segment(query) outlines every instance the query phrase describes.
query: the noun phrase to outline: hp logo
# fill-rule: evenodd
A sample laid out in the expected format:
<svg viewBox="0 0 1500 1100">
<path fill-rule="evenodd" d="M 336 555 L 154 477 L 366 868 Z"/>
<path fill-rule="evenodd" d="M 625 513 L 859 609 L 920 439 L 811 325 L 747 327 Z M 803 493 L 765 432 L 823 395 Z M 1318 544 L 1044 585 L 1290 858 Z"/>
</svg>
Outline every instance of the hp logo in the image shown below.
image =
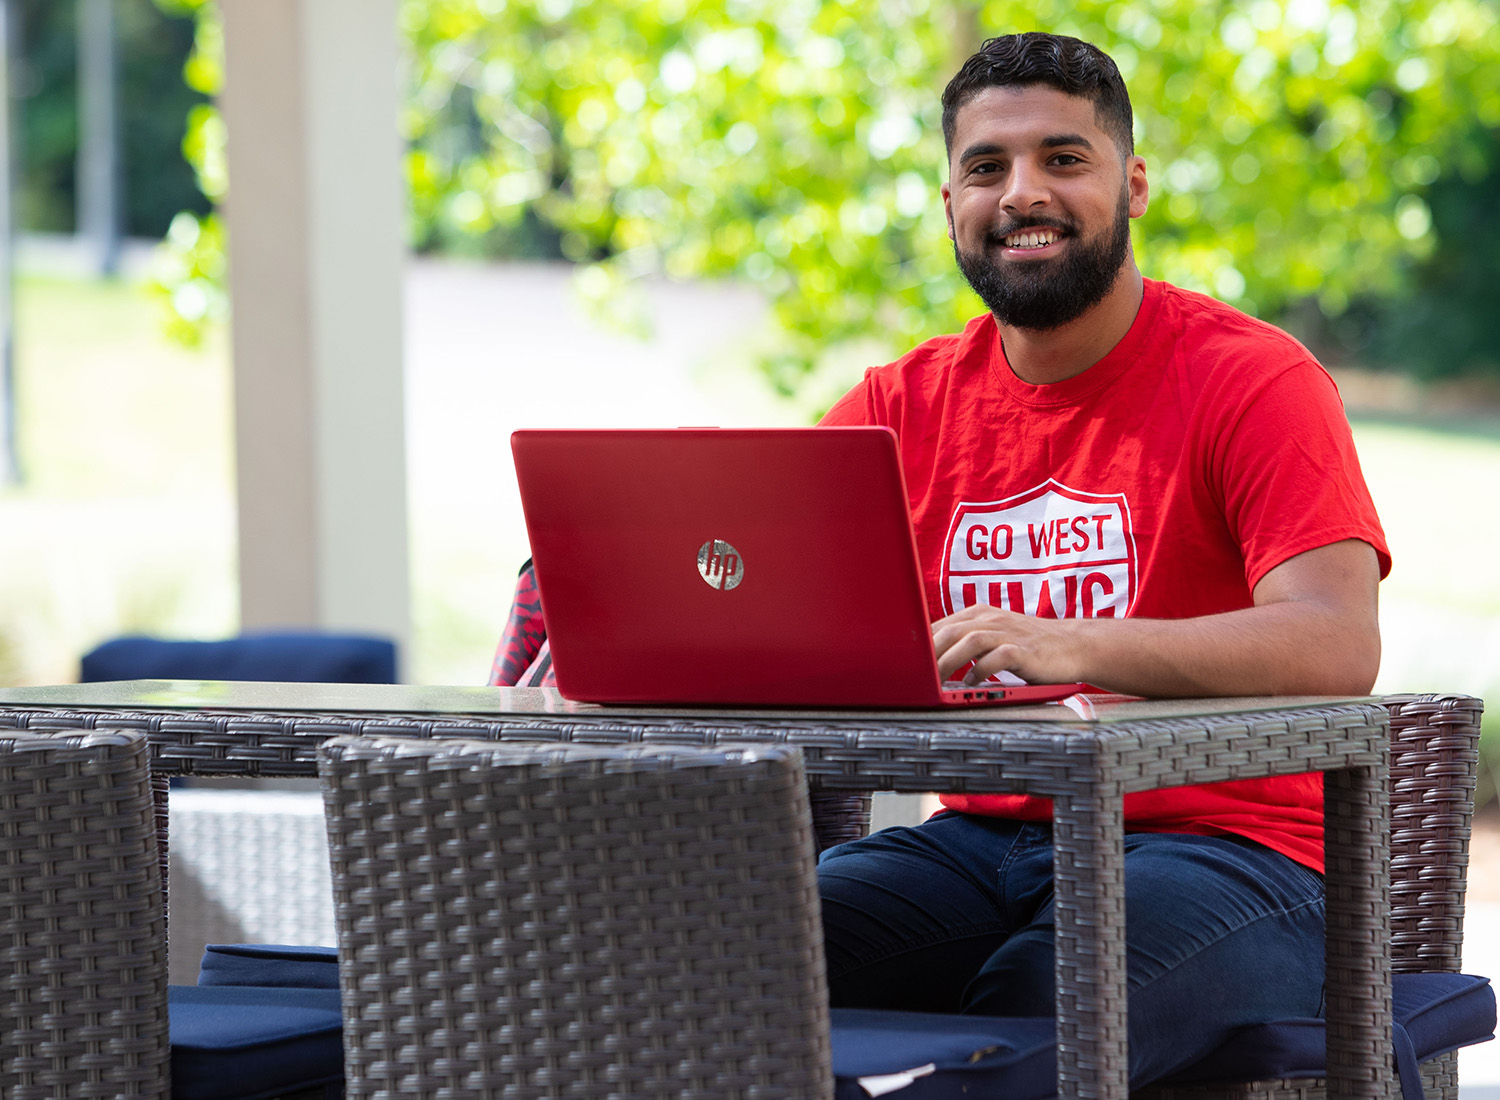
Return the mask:
<svg viewBox="0 0 1500 1100">
<path fill-rule="evenodd" d="M 744 576 L 744 563 L 737 550 L 724 540 L 711 540 L 702 544 L 697 557 L 697 566 L 701 577 L 710 587 L 725 591 L 733 589 L 740 584 Z"/>
</svg>

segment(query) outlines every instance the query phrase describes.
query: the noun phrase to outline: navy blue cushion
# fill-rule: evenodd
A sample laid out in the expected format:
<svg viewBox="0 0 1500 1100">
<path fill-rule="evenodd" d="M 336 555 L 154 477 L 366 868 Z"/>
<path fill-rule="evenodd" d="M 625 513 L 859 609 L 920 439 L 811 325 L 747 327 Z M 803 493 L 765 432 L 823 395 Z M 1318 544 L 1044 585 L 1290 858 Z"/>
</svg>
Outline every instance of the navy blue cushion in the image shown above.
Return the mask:
<svg viewBox="0 0 1500 1100">
<path fill-rule="evenodd" d="M 1461 1047 L 1493 1038 L 1496 1021 L 1496 998 L 1487 978 L 1457 973 L 1395 974 L 1392 984 L 1393 1019 L 1396 1025 L 1395 1041 L 1404 1094 L 1412 1097 L 1417 1064 Z M 1245 1028 L 1235 1033 L 1208 1058 L 1172 1077 L 1170 1083 L 1321 1077 L 1325 1068 L 1324 1021 L 1317 1019 L 1290 1019 Z"/>
<path fill-rule="evenodd" d="M 246 986 L 339 989 L 337 956 L 335 947 L 254 944 L 210 945 L 206 946 L 200 966 L 198 986 Z"/>
<path fill-rule="evenodd" d="M 1393 1016 L 1406 1029 L 1419 1062 L 1462 1047 L 1494 1038 L 1497 1016 L 1495 993 L 1488 978 L 1470 975 L 1434 973 L 1396 975 L 1393 979 Z"/>
<path fill-rule="evenodd" d="M 974 1096 L 1003 1095 L 1010 1100 L 1044 1100 L 1055 1095 L 1056 1068 L 1053 1020 L 1046 1018 L 1001 1018 L 834 1008 L 831 1017 L 836 1100 L 869 1100 L 860 1078 L 906 1075 L 889 1094 L 895 1100 L 972 1100 Z M 1493 1038 L 1497 1005 L 1488 978 L 1436 973 L 1396 975 L 1393 980 L 1393 1013 L 1398 1067 L 1406 1100 L 1421 1100 L 1416 1064 L 1460 1047 Z M 1164 1083 L 1187 1083 L 1321 1077 L 1324 1071 L 1324 1023 L 1317 1019 L 1291 1019 L 1240 1029 L 1210 1056 Z M 305 990 L 308 995 L 330 994 L 337 1013 L 336 953 L 334 948 L 266 945 L 215 945 L 206 950 L 202 969 L 216 980 L 282 986 L 303 982 L 325 987 Z M 177 1062 L 177 1018 L 173 1016 L 174 1074 Z M 288 989 L 254 989 L 259 993 L 296 993 Z M 203 1094 L 203 1100 L 218 1100 L 219 1094 Z"/>
<path fill-rule="evenodd" d="M 169 988 L 172 1090 L 173 1100 L 257 1100 L 337 1082 L 343 1075 L 340 1003 L 337 990 L 217 986 L 173 986 Z"/>
<path fill-rule="evenodd" d="M 971 1100 L 975 1097 L 1004 1096 L 1008 1100 L 1039 1100 L 1056 1095 L 1055 1027 L 1051 1018 L 998 1018 L 843 1008 L 831 1012 L 832 1063 L 836 1082 L 836 1100 L 868 1100 L 869 1095 L 858 1079 L 915 1072 L 909 1083 L 890 1093 L 897 1100 Z"/>
<path fill-rule="evenodd" d="M 394 683 L 396 676 L 396 647 L 389 639 L 364 635 L 295 631 L 251 633 L 219 641 L 167 640 L 143 636 L 120 637 L 103 643 L 82 657 L 80 680 L 86 682 L 149 679 L 178 679 L 331 683 Z"/>
<path fill-rule="evenodd" d="M 1003 1095 L 1012 1100 L 1042 1100 L 1055 1095 L 1056 1069 L 1051 1019 L 969 1017 L 835 1008 L 832 1014 L 834 1067 L 838 1100 L 869 1100 L 857 1079 L 915 1070 L 910 1083 L 889 1093 L 893 1100 L 970 1100 L 977 1095 Z M 1487 978 L 1452 974 L 1401 974 L 1393 978 L 1393 1011 L 1398 1068 L 1406 1100 L 1421 1100 L 1417 1064 L 1454 1049 L 1493 1038 L 1496 1021 L 1495 996 Z M 1241 1029 L 1209 1057 L 1163 1083 L 1238 1082 L 1324 1076 L 1324 1023 L 1317 1019 L 1292 1019 Z"/>
</svg>

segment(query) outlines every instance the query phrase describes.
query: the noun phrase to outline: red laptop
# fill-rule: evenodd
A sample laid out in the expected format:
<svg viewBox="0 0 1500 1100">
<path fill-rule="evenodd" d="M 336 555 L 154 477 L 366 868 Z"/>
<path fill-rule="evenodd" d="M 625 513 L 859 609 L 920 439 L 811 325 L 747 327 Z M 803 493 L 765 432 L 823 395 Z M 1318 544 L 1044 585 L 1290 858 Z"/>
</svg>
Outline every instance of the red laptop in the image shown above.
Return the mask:
<svg viewBox="0 0 1500 1100">
<path fill-rule="evenodd" d="M 884 427 L 770 429 L 556 430 L 514 432 L 512 447 L 558 688 L 569 699 L 592 702 L 817 707 L 914 707 L 1048 701 L 1090 689 L 1080 684 L 965 687 L 940 683 L 895 436 Z"/>
</svg>

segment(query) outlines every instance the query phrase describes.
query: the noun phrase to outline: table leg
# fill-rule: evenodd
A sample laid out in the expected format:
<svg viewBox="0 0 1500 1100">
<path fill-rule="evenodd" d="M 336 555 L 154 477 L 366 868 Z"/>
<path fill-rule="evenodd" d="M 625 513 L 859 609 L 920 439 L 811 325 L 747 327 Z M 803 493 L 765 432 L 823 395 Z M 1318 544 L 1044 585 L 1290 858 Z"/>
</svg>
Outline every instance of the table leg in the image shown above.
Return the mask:
<svg viewBox="0 0 1500 1100">
<path fill-rule="evenodd" d="M 1099 784 L 1106 790 L 1054 799 L 1054 866 L 1055 886 L 1058 1095 L 1073 1100 L 1125 1100 L 1128 1094 L 1126 960 L 1122 793 L 1112 784 Z"/>
<path fill-rule="evenodd" d="M 150 778 L 150 782 L 154 806 L 154 818 L 157 836 L 163 901 L 163 925 L 165 931 L 167 924 L 167 899 L 169 891 L 169 814 L 170 782 L 167 776 L 153 773 Z"/>
<path fill-rule="evenodd" d="M 1326 1000 L 1328 1095 L 1331 1100 L 1380 1100 L 1395 1094 L 1392 1065 L 1390 969 L 1389 836 L 1388 793 L 1384 768 L 1364 767 L 1325 773 L 1324 795 L 1327 914 L 1326 951 Z"/>
</svg>

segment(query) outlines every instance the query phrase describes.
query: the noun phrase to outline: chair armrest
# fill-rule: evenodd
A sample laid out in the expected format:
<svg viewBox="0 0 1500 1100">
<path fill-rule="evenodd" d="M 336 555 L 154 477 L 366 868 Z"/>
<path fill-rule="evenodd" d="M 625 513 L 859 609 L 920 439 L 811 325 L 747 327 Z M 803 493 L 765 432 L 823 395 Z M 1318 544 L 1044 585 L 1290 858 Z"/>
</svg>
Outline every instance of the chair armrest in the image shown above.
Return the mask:
<svg viewBox="0 0 1500 1100">
<path fill-rule="evenodd" d="M 1391 714 L 1391 893 L 1394 972 L 1459 971 L 1467 868 L 1477 770 L 1482 700 L 1463 694 L 1391 695 L 1381 701 Z"/>
</svg>

